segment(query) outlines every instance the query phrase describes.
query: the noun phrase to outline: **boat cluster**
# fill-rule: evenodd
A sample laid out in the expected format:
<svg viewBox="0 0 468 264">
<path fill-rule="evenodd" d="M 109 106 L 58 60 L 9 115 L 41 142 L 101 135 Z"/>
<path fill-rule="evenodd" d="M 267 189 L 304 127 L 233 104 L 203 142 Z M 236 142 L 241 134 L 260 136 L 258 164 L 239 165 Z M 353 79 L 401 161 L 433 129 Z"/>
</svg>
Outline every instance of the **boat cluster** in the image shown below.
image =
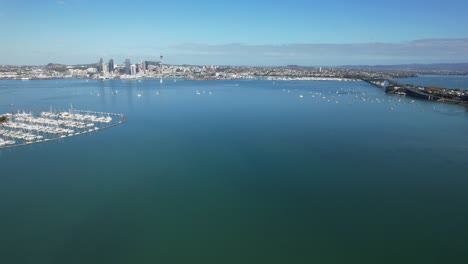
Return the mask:
<svg viewBox="0 0 468 264">
<path fill-rule="evenodd" d="M 114 125 L 123 123 L 125 119 L 124 115 L 119 114 L 103 113 L 87 111 L 71 110 L 67 112 L 42 112 L 39 117 L 27 112 L 21 112 L 3 115 L 4 121 L 0 123 L 0 148 L 43 142 L 68 137 L 89 133 L 113 126 Z M 112 116 L 119 116 L 123 119 L 114 124 Z"/>
<path fill-rule="evenodd" d="M 9 128 L 21 130 L 32 131 L 41 133 L 56 134 L 73 133 L 74 131 L 75 130 L 54 126 L 44 126 L 31 124 L 23 123 L 12 122 L 8 122 L 3 125 L 5 128 Z"/>
<path fill-rule="evenodd" d="M 85 121 L 101 123 L 108 123 L 112 122 L 112 117 L 108 116 L 100 116 L 89 114 L 82 114 L 71 111 L 69 112 L 61 112 L 57 114 L 56 114 L 52 112 L 42 112 L 41 115 L 42 117 L 55 118 L 63 119 L 68 120 L 72 120 Z"/>
<path fill-rule="evenodd" d="M 5 140 L 1 138 L 0 139 L 0 147 L 6 146 L 8 145 L 12 145 L 16 143 L 14 140 Z"/>
<path fill-rule="evenodd" d="M 83 129 L 87 127 L 93 127 L 95 123 L 87 123 L 69 120 L 58 120 L 46 118 L 22 117 L 16 117 L 15 121 L 38 124 L 46 125 L 48 127 L 61 127 L 59 126 L 74 128 Z"/>
<path fill-rule="evenodd" d="M 410 105 L 412 109 L 417 109 L 417 111 L 425 111 L 422 107 L 422 105 L 417 104 L 415 100 L 411 100 L 401 93 L 396 93 L 397 96 L 390 95 L 386 93 L 382 95 L 378 90 L 368 92 L 358 88 L 315 89 L 311 88 L 309 91 L 302 89 L 282 89 L 283 92 L 293 96 L 297 96 L 299 100 L 304 101 L 310 99 L 318 102 L 336 105 L 345 105 L 349 106 L 357 103 L 361 105 L 364 104 L 379 104 L 391 111 L 398 110 L 398 107 L 402 105 Z"/>
<path fill-rule="evenodd" d="M 40 135 L 36 135 L 32 133 L 20 131 L 21 130 L 12 130 L 0 129 L 0 135 L 2 136 L 11 138 L 16 139 L 24 140 L 28 142 L 30 142 L 36 140 L 42 140 L 43 138 L 44 137 Z"/>
</svg>

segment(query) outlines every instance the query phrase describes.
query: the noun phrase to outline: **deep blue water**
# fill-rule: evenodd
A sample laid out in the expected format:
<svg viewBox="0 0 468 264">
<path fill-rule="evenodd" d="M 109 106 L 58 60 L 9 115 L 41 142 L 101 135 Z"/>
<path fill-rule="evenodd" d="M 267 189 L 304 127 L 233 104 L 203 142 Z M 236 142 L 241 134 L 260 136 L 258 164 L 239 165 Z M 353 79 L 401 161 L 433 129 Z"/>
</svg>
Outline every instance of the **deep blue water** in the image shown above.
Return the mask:
<svg viewBox="0 0 468 264">
<path fill-rule="evenodd" d="M 161 86 L 157 80 L 121 81 L 50 80 L 46 81 L 0 81 L 0 113 L 21 110 L 69 109 L 71 103 L 77 109 L 124 113 L 128 120 L 126 124 L 89 135 L 70 138 L 61 141 L 0 151 L 0 263 L 464 263 L 468 261 L 466 242 L 468 235 L 468 109 L 464 107 L 417 100 L 385 94 L 382 90 L 362 82 L 283 82 L 257 81 L 167 81 Z"/>
</svg>

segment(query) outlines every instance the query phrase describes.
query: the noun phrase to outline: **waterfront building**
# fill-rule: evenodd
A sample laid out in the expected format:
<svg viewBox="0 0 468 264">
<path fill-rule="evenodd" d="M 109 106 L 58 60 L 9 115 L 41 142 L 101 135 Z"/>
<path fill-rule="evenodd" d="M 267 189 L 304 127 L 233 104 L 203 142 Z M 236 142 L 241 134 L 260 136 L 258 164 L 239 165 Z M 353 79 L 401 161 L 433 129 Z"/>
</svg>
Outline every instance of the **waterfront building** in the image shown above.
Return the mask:
<svg viewBox="0 0 468 264">
<path fill-rule="evenodd" d="M 114 62 L 113 59 L 110 59 L 108 64 L 108 68 L 110 73 L 113 73 L 115 68 L 114 66 Z"/>
<path fill-rule="evenodd" d="M 130 59 L 126 59 L 125 62 L 125 74 L 131 74 L 131 66 Z"/>
<path fill-rule="evenodd" d="M 103 70 L 103 60 L 101 57 L 98 63 L 97 68 L 97 69 L 100 74 Z"/>
<path fill-rule="evenodd" d="M 109 64 L 107 64 L 103 63 L 102 66 L 102 73 L 103 75 L 107 75 L 109 72 Z"/>
<path fill-rule="evenodd" d="M 137 71 L 137 68 L 135 64 L 132 64 L 130 68 L 131 68 L 130 74 L 132 75 L 136 75 Z"/>
</svg>

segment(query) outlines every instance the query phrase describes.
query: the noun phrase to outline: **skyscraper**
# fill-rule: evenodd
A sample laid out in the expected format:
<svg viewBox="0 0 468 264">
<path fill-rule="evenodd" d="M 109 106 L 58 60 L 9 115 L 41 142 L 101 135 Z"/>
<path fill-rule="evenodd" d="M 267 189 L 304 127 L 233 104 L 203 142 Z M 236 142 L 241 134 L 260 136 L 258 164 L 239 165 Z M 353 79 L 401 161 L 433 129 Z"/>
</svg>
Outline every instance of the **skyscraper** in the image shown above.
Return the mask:
<svg viewBox="0 0 468 264">
<path fill-rule="evenodd" d="M 102 75 L 107 76 L 109 72 L 109 65 L 105 63 L 103 63 L 102 66 Z"/>
<path fill-rule="evenodd" d="M 112 73 L 114 72 L 114 63 L 113 59 L 110 59 L 108 64 L 109 68 L 108 66 L 109 69 L 109 72 Z"/>
<path fill-rule="evenodd" d="M 137 71 L 137 68 L 135 64 L 132 64 L 131 67 L 131 73 L 130 71 L 131 75 L 136 75 Z"/>
<path fill-rule="evenodd" d="M 125 62 L 125 74 L 130 74 L 131 72 L 131 66 L 130 59 L 126 59 Z"/>
<path fill-rule="evenodd" d="M 98 63 L 97 69 L 100 74 L 103 70 L 103 60 L 101 57 Z"/>
</svg>

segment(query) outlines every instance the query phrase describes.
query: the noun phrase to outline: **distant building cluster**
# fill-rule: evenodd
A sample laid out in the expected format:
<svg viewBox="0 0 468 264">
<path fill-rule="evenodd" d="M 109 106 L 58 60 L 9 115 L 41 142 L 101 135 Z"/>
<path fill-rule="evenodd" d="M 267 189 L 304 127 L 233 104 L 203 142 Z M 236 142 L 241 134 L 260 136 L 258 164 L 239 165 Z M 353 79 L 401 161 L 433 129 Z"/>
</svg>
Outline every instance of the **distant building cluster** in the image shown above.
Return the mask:
<svg viewBox="0 0 468 264">
<path fill-rule="evenodd" d="M 307 67 L 292 65 L 281 67 L 209 66 L 177 65 L 162 64 L 163 57 L 161 54 L 160 61 L 141 61 L 137 63 L 131 63 L 130 59 L 126 59 L 123 64 L 115 64 L 113 58 L 106 62 L 101 58 L 97 63 L 84 65 L 76 65 L 50 64 L 43 66 L 0 66 L 0 79 L 18 79 L 22 80 L 37 79 L 72 78 L 101 79 L 124 79 L 159 78 L 162 84 L 164 78 L 195 80 L 222 80 L 245 79 L 259 79 L 275 81 L 287 80 L 310 81 L 360 81 L 375 82 L 397 78 L 417 77 L 417 72 L 404 70 L 400 71 L 383 71 L 345 68 Z M 436 87 L 413 87 L 409 85 L 394 85 L 386 87 L 386 91 L 400 95 L 406 95 L 436 101 L 468 104 L 468 94 L 465 90 Z"/>
<path fill-rule="evenodd" d="M 248 79 L 287 80 L 350 80 L 380 78 L 384 79 L 389 78 L 396 78 L 415 77 L 416 73 L 405 71 L 379 71 L 359 69 L 336 68 L 324 67 L 304 67 L 293 65 L 281 67 L 259 67 L 237 66 L 204 66 L 163 64 L 163 56 L 161 55 L 158 61 L 150 61 L 144 60 L 133 64 L 130 59 L 125 59 L 122 64 L 116 64 L 114 60 L 110 59 L 105 62 L 102 58 L 96 63 L 81 65 L 50 64 L 42 66 L 0 66 L 0 79 L 42 79 L 65 78 L 110 79 L 164 78 L 174 78 L 194 80 L 215 80 Z"/>
<path fill-rule="evenodd" d="M 142 61 L 138 63 L 134 64 L 131 63 L 130 59 L 126 59 L 122 65 L 118 65 L 114 64 L 114 60 L 110 59 L 106 64 L 101 57 L 95 68 L 92 67 L 87 69 L 86 72 L 93 76 L 90 78 L 110 79 L 115 78 L 127 79 L 132 78 L 155 77 L 157 74 L 161 75 L 163 66 L 161 61 L 156 62 L 148 61 Z M 80 75 L 75 75 L 75 72 L 71 72 L 74 77 L 80 77 Z"/>
</svg>

